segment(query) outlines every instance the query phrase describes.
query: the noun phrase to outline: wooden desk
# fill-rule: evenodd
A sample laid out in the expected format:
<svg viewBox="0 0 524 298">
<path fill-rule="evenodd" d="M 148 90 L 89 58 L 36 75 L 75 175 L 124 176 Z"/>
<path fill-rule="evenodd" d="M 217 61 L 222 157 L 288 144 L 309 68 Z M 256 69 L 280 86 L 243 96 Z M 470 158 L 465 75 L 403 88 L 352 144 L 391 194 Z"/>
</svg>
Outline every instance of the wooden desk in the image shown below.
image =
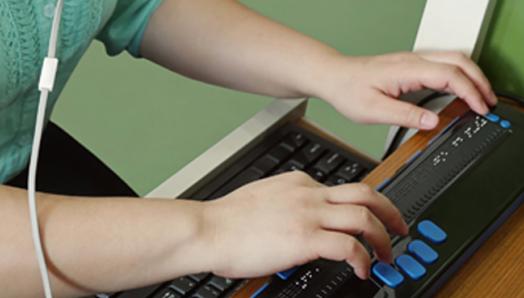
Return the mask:
<svg viewBox="0 0 524 298">
<path fill-rule="evenodd" d="M 439 293 L 436 297 L 524 297 L 524 207 L 521 207 L 472 257 L 450 280 Z M 362 181 L 376 188 L 385 178 L 390 177 L 417 151 L 425 147 L 429 140 L 445 127 L 457 116 L 464 114 L 467 110 L 466 105 L 457 100 L 450 105 L 440 114 L 441 120 L 437 129 L 432 131 L 420 132 L 399 148 L 392 156 L 382 163 L 371 173 Z M 247 298 L 269 278 L 260 278 L 250 282 L 234 296 L 240 298 Z M 319 131 L 318 129 L 306 121 L 302 121 L 301 125 L 309 129 Z M 344 144 L 330 135 L 325 135 L 340 145 Z M 353 151 L 347 145 L 342 145 Z"/>
</svg>

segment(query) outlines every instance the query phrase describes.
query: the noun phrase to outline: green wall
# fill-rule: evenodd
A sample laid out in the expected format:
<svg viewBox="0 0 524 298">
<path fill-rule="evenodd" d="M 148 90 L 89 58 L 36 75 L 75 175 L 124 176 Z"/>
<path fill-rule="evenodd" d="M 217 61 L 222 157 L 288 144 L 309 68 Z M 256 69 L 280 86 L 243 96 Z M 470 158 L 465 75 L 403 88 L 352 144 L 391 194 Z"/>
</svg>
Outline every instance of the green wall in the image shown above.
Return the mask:
<svg viewBox="0 0 524 298">
<path fill-rule="evenodd" d="M 107 57 L 102 45 L 96 41 L 86 55 L 63 94 L 53 116 L 56 121 L 94 152 L 128 182 L 138 193 L 145 194 L 269 103 L 271 99 L 210 86 L 181 77 L 144 60 L 131 59 L 126 53 L 114 58 Z M 376 0 L 334 0 L 328 1 L 306 0 L 297 1 L 283 0 L 247 0 L 243 2 L 264 14 L 325 42 L 348 54 L 355 55 L 379 54 L 392 51 L 409 50 L 412 46 L 425 1 L 419 0 L 390 1 Z M 486 53 L 481 60 L 496 83 L 510 90 L 523 90 L 518 78 L 524 79 L 524 59 L 519 59 L 523 44 L 517 42 L 516 31 L 522 41 L 522 29 L 513 30 L 516 20 L 522 19 L 523 3 L 516 0 L 505 1 L 496 10 L 511 17 L 498 22 L 491 32 Z M 308 116 L 325 128 L 335 133 L 356 147 L 375 157 L 380 155 L 387 130 L 385 126 L 367 126 L 355 125 L 340 116 L 324 103 L 314 99 L 310 104 Z M 509 71 L 504 73 L 506 79 L 496 80 L 501 65 Z M 491 56 L 497 56 L 497 61 L 491 60 Z M 498 59 L 503 59 L 503 64 L 498 64 Z M 515 11 L 518 5 L 521 12 Z"/>
<path fill-rule="evenodd" d="M 491 81 L 494 88 L 498 91 L 508 92 L 524 96 L 524 1 L 520 0 L 498 0 L 498 4 L 494 13 L 494 18 L 486 39 L 479 63 Z"/>
</svg>

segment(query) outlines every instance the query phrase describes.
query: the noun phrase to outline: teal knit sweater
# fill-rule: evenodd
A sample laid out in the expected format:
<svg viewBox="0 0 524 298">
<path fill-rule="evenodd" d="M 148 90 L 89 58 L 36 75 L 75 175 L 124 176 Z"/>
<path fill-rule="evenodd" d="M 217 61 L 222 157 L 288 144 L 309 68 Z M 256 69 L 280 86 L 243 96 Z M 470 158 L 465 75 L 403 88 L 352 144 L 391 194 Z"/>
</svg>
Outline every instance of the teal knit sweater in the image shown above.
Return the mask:
<svg viewBox="0 0 524 298">
<path fill-rule="evenodd" d="M 41 65 L 47 51 L 48 41 L 53 14 L 55 0 L 0 0 L 0 182 L 5 182 L 26 167 L 30 152 L 38 100 L 39 96 L 37 87 Z M 74 69 L 94 38 L 96 38 L 105 43 L 108 54 L 115 55 L 127 49 L 133 56 L 139 56 L 139 48 L 146 25 L 151 14 L 158 6 L 161 0 L 65 0 L 57 53 L 60 63 L 54 91 L 49 97 L 47 120 L 59 95 Z"/>
</svg>

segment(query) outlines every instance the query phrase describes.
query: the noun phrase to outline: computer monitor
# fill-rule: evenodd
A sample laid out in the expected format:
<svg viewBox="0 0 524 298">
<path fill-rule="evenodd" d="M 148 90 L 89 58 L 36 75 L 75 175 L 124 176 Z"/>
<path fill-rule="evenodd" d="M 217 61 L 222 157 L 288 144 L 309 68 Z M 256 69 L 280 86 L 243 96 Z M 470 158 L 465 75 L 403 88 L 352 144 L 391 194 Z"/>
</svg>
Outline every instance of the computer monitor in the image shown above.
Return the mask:
<svg viewBox="0 0 524 298">
<path fill-rule="evenodd" d="M 441 50 L 455 50 L 460 51 L 470 56 L 475 60 L 479 57 L 487 30 L 492 16 L 496 0 L 427 0 L 419 28 L 413 48 L 414 51 Z"/>
</svg>

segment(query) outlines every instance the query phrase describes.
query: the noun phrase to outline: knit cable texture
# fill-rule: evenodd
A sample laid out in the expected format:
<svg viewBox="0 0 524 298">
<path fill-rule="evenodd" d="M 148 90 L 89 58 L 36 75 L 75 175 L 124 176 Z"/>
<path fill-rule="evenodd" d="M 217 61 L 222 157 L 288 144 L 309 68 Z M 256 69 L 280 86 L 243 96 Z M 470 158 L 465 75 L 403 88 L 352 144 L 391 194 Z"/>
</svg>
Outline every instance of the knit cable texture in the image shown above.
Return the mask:
<svg viewBox="0 0 524 298">
<path fill-rule="evenodd" d="M 0 182 L 5 182 L 27 165 L 30 152 L 36 113 L 39 95 L 38 90 L 38 81 L 43 59 L 46 55 L 55 0 L 0 0 L 0 158 Z M 103 0 L 69 0 L 65 2 L 58 48 L 58 56 L 60 63 L 55 91 L 50 95 L 46 120 L 48 119 L 59 95 L 71 74 L 100 28 Z"/>
</svg>

